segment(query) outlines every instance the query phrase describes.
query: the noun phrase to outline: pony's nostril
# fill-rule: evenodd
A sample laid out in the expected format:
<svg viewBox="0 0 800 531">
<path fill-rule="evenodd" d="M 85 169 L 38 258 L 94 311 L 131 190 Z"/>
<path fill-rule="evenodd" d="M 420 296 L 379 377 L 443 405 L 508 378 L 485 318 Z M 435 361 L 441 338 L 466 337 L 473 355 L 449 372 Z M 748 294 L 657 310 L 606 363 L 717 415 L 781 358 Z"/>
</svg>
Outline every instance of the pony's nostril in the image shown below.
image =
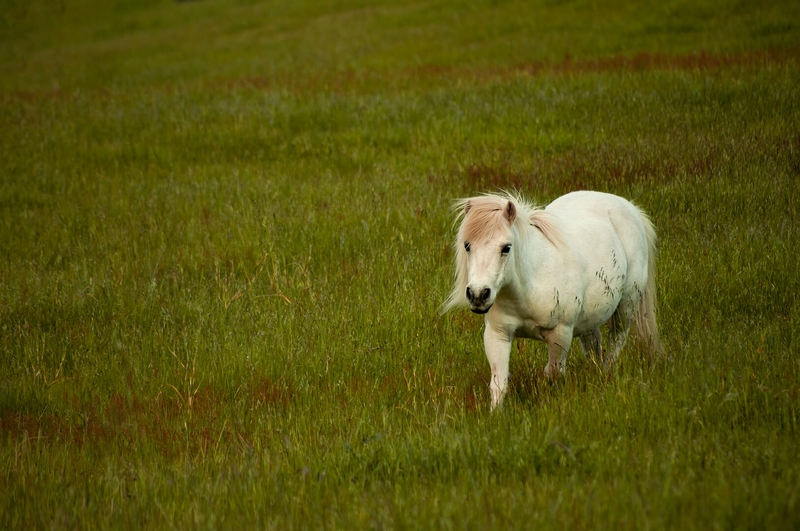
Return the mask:
<svg viewBox="0 0 800 531">
<path fill-rule="evenodd" d="M 466 297 L 468 301 L 472 301 L 473 297 L 473 295 L 472 291 L 468 286 L 466 289 Z"/>
<path fill-rule="evenodd" d="M 490 288 L 485 288 L 481 293 L 481 299 L 484 301 L 488 300 L 491 294 L 491 292 Z"/>
</svg>

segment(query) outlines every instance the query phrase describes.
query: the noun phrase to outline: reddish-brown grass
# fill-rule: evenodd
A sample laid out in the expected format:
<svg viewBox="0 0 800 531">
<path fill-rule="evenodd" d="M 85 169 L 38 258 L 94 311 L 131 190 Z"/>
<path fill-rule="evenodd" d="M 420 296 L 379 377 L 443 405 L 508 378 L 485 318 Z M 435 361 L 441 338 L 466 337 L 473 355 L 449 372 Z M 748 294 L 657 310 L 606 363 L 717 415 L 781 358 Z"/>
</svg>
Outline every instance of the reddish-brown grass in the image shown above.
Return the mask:
<svg viewBox="0 0 800 531">
<path fill-rule="evenodd" d="M 770 50 L 719 54 L 703 52 L 677 55 L 643 52 L 632 55 L 618 55 L 588 59 L 575 59 L 568 55 L 556 62 L 544 61 L 503 66 L 446 66 L 433 64 L 401 68 L 388 71 L 354 71 L 348 70 L 302 76 L 253 77 L 214 83 L 213 87 L 229 90 L 244 89 L 260 90 L 291 87 L 300 92 L 321 90 L 336 93 L 369 87 L 402 86 L 409 83 L 421 83 L 451 80 L 462 80 L 480 84 L 487 81 L 508 79 L 521 76 L 560 76 L 591 73 L 631 71 L 635 72 L 661 70 L 694 71 L 704 71 L 711 72 L 734 67 L 753 69 L 796 62 L 800 56 L 800 49 L 774 49 Z"/>
<path fill-rule="evenodd" d="M 420 83 L 424 84 L 452 80 L 460 80 L 479 84 L 495 80 L 509 79 L 521 76 L 559 76 L 592 73 L 631 71 L 635 72 L 659 70 L 702 71 L 711 72 L 734 67 L 750 69 L 796 63 L 800 55 L 800 48 L 791 48 L 716 54 L 704 52 L 674 55 L 642 52 L 631 55 L 622 54 L 598 58 L 578 59 L 566 55 L 559 61 L 544 61 L 498 66 L 449 66 L 432 64 L 397 68 L 390 70 L 360 70 L 344 69 L 306 73 L 302 75 L 292 72 L 267 76 L 256 76 L 234 79 L 209 81 L 205 85 L 208 89 L 220 91 L 289 89 L 298 92 L 320 92 L 341 93 L 383 87 L 401 87 Z M 13 92 L 11 97 L 24 102 L 72 97 L 70 91 L 52 90 L 27 90 Z M 100 87 L 92 92 L 99 98 L 106 99 L 110 96 L 107 89 Z M 177 90 L 173 85 L 154 86 L 157 91 L 172 92 Z"/>
<path fill-rule="evenodd" d="M 191 455 L 207 452 L 218 441 L 235 444 L 250 437 L 245 427 L 235 430 L 224 422 L 220 423 L 220 418 L 226 415 L 225 409 L 233 403 L 210 386 L 202 386 L 188 396 L 180 395 L 169 387 L 151 397 L 116 393 L 101 401 L 96 398 L 84 403 L 74 397 L 66 401 L 72 406 L 60 412 L 47 412 L 37 415 L 25 412 L 5 411 L 0 414 L 0 431 L 10 439 L 37 438 L 47 443 L 58 442 L 83 447 L 87 445 L 96 448 L 111 444 L 124 449 L 145 443 L 151 445 L 166 458 L 175 458 L 187 452 Z M 246 392 L 243 401 L 259 408 L 284 407 L 293 400 L 294 393 L 290 387 L 265 378 L 258 378 Z"/>
</svg>

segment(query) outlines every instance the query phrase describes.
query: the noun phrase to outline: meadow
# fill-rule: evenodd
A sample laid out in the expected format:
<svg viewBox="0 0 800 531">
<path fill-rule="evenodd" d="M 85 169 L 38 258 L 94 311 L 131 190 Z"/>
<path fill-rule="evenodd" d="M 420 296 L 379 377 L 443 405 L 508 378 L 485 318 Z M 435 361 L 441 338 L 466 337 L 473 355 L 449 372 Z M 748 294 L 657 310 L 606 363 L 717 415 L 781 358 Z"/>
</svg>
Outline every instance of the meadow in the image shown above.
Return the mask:
<svg viewBox="0 0 800 531">
<path fill-rule="evenodd" d="M 160 528 L 637 529 L 797 529 L 800 525 L 800 277 L 796 257 L 800 244 L 800 4 L 787 1 L 414 1 L 333 0 L 285 2 L 245 0 L 10 1 L 0 25 L 0 529 Z M 613 372 L 602 371 L 574 342 L 565 377 L 552 382 L 543 375 L 544 344 L 519 340 L 512 350 L 510 390 L 502 409 L 491 413 L 481 317 L 464 310 L 440 314 L 452 281 L 453 199 L 499 189 L 516 189 L 542 205 L 571 190 L 594 189 L 626 196 L 649 213 L 659 233 L 658 318 L 666 355 L 655 363 L 630 346 Z"/>
</svg>

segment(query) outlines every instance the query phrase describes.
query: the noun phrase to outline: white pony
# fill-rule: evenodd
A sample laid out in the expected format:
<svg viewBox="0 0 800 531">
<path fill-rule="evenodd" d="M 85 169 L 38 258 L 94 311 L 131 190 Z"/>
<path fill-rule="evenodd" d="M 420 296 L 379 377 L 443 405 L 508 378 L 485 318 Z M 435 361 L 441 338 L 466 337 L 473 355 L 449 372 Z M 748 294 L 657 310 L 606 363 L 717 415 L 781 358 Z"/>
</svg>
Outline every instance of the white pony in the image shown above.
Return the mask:
<svg viewBox="0 0 800 531">
<path fill-rule="evenodd" d="M 492 373 L 490 384 L 493 409 L 501 403 L 507 388 L 509 360 L 512 341 L 519 336 L 548 342 L 549 359 L 544 371 L 549 378 L 565 372 L 567 354 L 573 337 L 579 337 L 584 354 L 594 353 L 610 368 L 626 343 L 631 322 L 652 353 L 660 352 L 655 312 L 656 300 L 655 273 L 656 235 L 652 224 L 643 212 L 624 198 L 600 192 L 581 191 L 567 194 L 557 199 L 544 209 L 536 208 L 514 195 L 487 195 L 460 200 L 454 205 L 461 223 L 455 245 L 455 284 L 444 306 L 444 311 L 467 304 L 473 312 L 485 315 L 484 345 Z M 599 327 L 608 321 L 610 354 L 604 351 Z"/>
</svg>

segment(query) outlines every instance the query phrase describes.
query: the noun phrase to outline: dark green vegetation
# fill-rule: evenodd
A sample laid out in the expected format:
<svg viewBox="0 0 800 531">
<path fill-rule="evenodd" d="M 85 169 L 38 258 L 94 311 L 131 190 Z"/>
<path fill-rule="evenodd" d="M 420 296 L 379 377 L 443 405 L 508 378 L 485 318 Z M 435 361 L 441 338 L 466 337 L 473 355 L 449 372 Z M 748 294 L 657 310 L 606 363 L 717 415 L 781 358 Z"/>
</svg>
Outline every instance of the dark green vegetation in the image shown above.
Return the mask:
<svg viewBox="0 0 800 531">
<path fill-rule="evenodd" d="M 798 272 L 800 177 L 800 10 L 796 2 L 393 2 L 182 2 L 126 0 L 101 8 L 90 2 L 12 2 L 0 25 L 0 529 L 115 527 L 277 528 L 334 527 L 793 529 L 800 526 L 800 386 Z M 543 345 L 520 341 L 511 356 L 511 392 L 502 411 L 490 415 L 481 319 L 465 311 L 438 315 L 450 285 L 451 199 L 510 186 L 543 203 L 571 190 L 589 187 L 630 197 L 651 214 L 661 237 L 659 317 L 667 358 L 651 366 L 630 347 L 613 375 L 604 374 L 574 346 L 567 377 L 552 384 L 541 375 L 546 356 Z"/>
</svg>

